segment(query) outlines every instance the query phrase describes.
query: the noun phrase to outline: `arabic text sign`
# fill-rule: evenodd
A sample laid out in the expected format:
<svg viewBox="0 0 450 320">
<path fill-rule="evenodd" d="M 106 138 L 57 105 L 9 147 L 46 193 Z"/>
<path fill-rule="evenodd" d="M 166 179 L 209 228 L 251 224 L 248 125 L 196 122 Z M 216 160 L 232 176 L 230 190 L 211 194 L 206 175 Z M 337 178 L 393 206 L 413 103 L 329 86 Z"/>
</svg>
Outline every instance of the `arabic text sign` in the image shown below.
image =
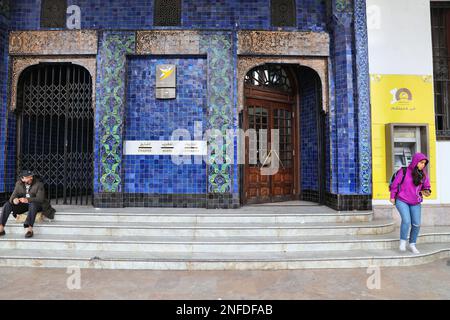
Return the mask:
<svg viewBox="0 0 450 320">
<path fill-rule="evenodd" d="M 186 140 L 174 141 L 170 140 L 160 141 L 157 140 L 153 141 L 124 141 L 124 154 L 127 155 L 207 155 L 207 146 L 206 141 L 190 140 Z"/>
</svg>

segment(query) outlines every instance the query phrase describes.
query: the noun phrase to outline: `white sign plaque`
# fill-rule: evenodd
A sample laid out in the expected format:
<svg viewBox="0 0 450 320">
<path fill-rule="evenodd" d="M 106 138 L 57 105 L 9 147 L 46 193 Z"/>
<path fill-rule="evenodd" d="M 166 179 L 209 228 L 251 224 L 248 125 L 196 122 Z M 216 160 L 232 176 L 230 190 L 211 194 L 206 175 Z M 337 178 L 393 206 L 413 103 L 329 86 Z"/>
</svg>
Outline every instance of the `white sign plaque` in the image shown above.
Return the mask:
<svg viewBox="0 0 450 320">
<path fill-rule="evenodd" d="M 207 145 L 206 141 L 194 140 L 160 140 L 134 141 L 127 140 L 129 141 L 124 141 L 124 154 L 127 155 L 207 155 Z"/>
</svg>

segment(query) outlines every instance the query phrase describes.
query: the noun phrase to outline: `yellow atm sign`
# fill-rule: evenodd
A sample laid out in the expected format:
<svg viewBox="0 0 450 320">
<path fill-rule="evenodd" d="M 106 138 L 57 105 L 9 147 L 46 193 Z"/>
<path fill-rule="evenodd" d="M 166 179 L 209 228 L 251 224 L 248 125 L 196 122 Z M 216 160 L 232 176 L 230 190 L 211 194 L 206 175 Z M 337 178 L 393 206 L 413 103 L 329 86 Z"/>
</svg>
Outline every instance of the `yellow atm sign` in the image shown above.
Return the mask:
<svg viewBox="0 0 450 320">
<path fill-rule="evenodd" d="M 386 125 L 390 123 L 428 124 L 429 132 L 428 142 L 430 154 L 428 154 L 430 161 L 427 170 L 430 177 L 433 191 L 432 195 L 429 199 L 436 199 L 436 165 L 435 154 L 436 147 L 435 124 L 433 80 L 432 75 L 389 75 L 371 74 L 370 78 L 371 94 L 372 136 L 373 185 L 373 199 L 388 199 L 389 197 L 387 177 L 391 175 L 387 171 L 387 146 Z"/>
</svg>

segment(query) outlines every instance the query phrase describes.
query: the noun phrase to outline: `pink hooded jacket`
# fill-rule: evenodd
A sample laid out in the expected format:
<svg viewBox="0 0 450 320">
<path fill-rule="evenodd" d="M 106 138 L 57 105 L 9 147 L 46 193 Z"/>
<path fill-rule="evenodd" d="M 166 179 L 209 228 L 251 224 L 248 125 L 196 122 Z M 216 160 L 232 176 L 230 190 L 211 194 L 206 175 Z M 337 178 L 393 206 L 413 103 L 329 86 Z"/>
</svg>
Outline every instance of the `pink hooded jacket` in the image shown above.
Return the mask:
<svg viewBox="0 0 450 320">
<path fill-rule="evenodd" d="M 401 182 L 403 176 L 403 172 L 401 169 L 395 178 L 391 186 L 390 191 L 390 199 L 399 199 L 402 201 L 411 205 L 416 205 L 421 203 L 423 199 L 420 193 L 423 190 L 427 189 L 431 189 L 430 184 L 429 177 L 424 168 L 423 172 L 425 176 L 421 184 L 420 183 L 417 187 L 414 183 L 412 174 L 415 168 L 420 161 L 424 160 L 428 161 L 426 163 L 427 165 L 429 161 L 425 155 L 421 153 L 416 153 L 413 158 L 406 171 L 406 175 L 404 180 L 399 189 L 397 188 Z"/>
</svg>

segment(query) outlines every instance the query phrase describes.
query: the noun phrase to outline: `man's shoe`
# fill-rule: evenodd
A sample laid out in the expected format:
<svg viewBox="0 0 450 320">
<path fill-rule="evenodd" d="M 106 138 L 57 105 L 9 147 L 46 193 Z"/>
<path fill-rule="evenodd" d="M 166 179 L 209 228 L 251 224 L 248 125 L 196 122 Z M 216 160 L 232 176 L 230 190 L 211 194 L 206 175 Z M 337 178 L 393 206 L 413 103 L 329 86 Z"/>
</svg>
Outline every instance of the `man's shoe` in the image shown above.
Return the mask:
<svg viewBox="0 0 450 320">
<path fill-rule="evenodd" d="M 29 238 L 33 237 L 33 231 L 27 231 L 26 235 L 25 233 L 25 238 Z"/>
<path fill-rule="evenodd" d="M 4 229 L 1 233 L 0 231 L 0 236 L 4 236 L 6 233 Z"/>
</svg>

